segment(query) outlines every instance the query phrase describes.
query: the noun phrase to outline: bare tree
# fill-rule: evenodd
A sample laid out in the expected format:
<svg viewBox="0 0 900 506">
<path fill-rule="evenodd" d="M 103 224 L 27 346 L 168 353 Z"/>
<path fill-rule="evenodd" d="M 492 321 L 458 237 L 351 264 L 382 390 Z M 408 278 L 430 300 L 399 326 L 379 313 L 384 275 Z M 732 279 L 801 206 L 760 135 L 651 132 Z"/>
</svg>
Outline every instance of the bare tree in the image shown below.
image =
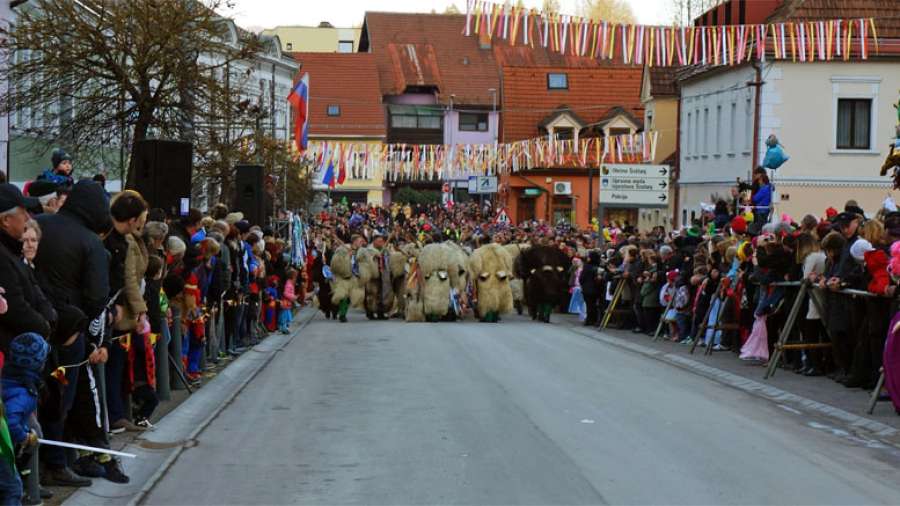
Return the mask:
<svg viewBox="0 0 900 506">
<path fill-rule="evenodd" d="M 4 32 L 0 48 L 9 57 L 9 65 L 0 72 L 0 78 L 9 80 L 8 91 L 0 96 L 0 109 L 7 113 L 32 109 L 44 110 L 41 137 L 78 153 L 87 153 L 106 147 L 121 146 L 129 161 L 127 186 L 134 184 L 133 150 L 137 142 L 152 137 L 197 140 L 205 130 L 223 128 L 225 119 L 242 115 L 239 109 L 229 110 L 209 105 L 232 91 L 226 88 L 222 70 L 238 62 L 249 62 L 262 47 L 256 35 L 238 30 L 235 41 L 229 23 L 215 12 L 226 4 L 224 0 L 35 0 L 20 9 L 16 23 Z"/>
<path fill-rule="evenodd" d="M 607 21 L 623 23 L 635 23 L 635 17 L 630 5 L 624 0 L 583 0 L 581 8 L 582 15 L 594 19 L 601 19 Z"/>
<path fill-rule="evenodd" d="M 677 25 L 684 26 L 693 25 L 694 19 L 710 8 L 717 4 L 717 0 L 672 0 L 670 6 L 672 13 L 672 22 Z"/>
</svg>

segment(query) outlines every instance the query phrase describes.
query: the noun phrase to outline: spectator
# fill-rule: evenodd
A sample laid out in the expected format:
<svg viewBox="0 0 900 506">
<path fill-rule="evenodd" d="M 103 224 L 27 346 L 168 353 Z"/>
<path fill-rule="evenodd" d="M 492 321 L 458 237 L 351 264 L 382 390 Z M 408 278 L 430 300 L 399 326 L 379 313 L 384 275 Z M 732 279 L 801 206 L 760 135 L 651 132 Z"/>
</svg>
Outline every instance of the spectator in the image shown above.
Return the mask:
<svg viewBox="0 0 900 506">
<path fill-rule="evenodd" d="M 31 468 L 30 461 L 35 455 L 34 450 L 38 444 L 39 428 L 35 417 L 38 406 L 38 393 L 42 379 L 42 372 L 49 350 L 49 346 L 42 336 L 32 333 L 25 333 L 14 338 L 10 346 L 10 353 L 2 368 L 2 395 L 6 418 L 13 444 L 16 448 L 18 470 L 27 470 Z M 40 497 L 24 499 L 26 504 L 40 504 Z"/>
<path fill-rule="evenodd" d="M 113 329 L 128 342 L 135 342 L 143 337 L 134 331 L 147 324 L 147 307 L 141 290 L 148 261 L 148 252 L 144 241 L 140 238 L 147 214 L 147 204 L 139 193 L 127 189 L 112 200 L 110 211 L 114 228 L 103 242 L 110 254 L 110 297 L 116 297 L 117 320 Z M 144 430 L 125 418 L 123 381 L 129 357 L 121 340 L 108 346 L 109 358 L 105 369 L 108 413 L 111 433 Z"/>
<path fill-rule="evenodd" d="M 18 335 L 33 332 L 45 338 L 49 337 L 52 321 L 55 317 L 50 307 L 42 307 L 46 303 L 37 288 L 32 270 L 22 261 L 23 239 L 26 232 L 29 216 L 25 208 L 36 205 L 35 199 L 23 196 L 19 189 L 11 184 L 1 184 L 0 189 L 0 284 L 6 291 L 4 295 L 9 309 L 5 314 L 0 315 L 0 353 L 5 353 L 11 340 Z"/>
</svg>

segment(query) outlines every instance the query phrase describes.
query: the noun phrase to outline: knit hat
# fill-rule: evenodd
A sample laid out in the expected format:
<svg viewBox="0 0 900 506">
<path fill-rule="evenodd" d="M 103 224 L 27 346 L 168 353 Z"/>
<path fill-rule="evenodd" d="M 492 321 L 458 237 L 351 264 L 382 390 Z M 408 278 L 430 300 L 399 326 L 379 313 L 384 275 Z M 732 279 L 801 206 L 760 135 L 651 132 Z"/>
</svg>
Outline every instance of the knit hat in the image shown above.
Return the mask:
<svg viewBox="0 0 900 506">
<path fill-rule="evenodd" d="M 39 335 L 35 333 L 24 333 L 14 338 L 10 345 L 6 363 L 6 367 L 13 366 L 22 370 L 29 371 L 39 371 L 42 369 L 50 348 L 48 343 Z"/>
<path fill-rule="evenodd" d="M 72 157 L 61 148 L 56 148 L 53 152 L 51 156 L 51 160 L 53 169 L 56 169 L 62 162 L 67 160 L 72 162 Z"/>
<path fill-rule="evenodd" d="M 747 223 L 743 216 L 735 216 L 732 220 L 730 225 L 733 232 L 738 234 L 742 234 L 746 233 L 747 229 Z"/>
<path fill-rule="evenodd" d="M 250 229 L 250 223 L 245 220 L 240 220 L 233 224 L 239 231 L 242 234 L 247 233 Z"/>
<path fill-rule="evenodd" d="M 838 210 L 833 207 L 828 207 L 825 212 L 826 218 L 830 220 L 833 218 L 838 215 Z"/>
<path fill-rule="evenodd" d="M 239 212 L 232 212 L 225 216 L 224 221 L 230 225 L 234 225 L 244 219 L 243 213 Z"/>
<path fill-rule="evenodd" d="M 850 248 L 850 254 L 855 260 L 859 262 L 863 262 L 865 257 L 866 252 L 874 250 L 874 248 L 871 243 L 867 240 L 863 239 L 857 239 Z"/>
</svg>

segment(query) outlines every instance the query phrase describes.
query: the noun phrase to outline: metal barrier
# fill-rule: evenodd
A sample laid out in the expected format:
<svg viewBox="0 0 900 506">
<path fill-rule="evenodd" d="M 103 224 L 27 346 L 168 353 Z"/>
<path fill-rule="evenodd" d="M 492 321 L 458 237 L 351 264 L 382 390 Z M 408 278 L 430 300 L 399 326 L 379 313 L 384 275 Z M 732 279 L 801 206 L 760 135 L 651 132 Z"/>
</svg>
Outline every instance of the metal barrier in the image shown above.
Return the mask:
<svg viewBox="0 0 900 506">
<path fill-rule="evenodd" d="M 618 309 L 616 309 L 625 287 L 627 280 L 623 278 L 616 278 L 618 282 L 612 299 L 607 307 L 602 320 L 601 328 L 606 329 L 613 314 Z"/>
</svg>

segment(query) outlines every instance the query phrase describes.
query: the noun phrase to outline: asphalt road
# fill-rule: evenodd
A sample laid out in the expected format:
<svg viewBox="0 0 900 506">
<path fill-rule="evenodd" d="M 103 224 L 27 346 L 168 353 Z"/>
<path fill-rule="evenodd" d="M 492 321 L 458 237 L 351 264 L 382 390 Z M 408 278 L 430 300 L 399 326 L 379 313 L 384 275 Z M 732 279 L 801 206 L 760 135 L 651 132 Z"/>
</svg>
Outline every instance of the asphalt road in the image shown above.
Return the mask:
<svg viewBox="0 0 900 506">
<path fill-rule="evenodd" d="M 407 324 L 399 322 L 368 322 L 356 313 L 342 326 L 316 317 L 199 436 L 197 446 L 186 450 L 146 499 L 147 504 L 688 504 L 895 504 L 900 503 L 900 452 L 832 431 L 817 430 L 815 420 L 805 420 L 768 402 L 691 373 L 570 332 L 561 325 L 536 324 L 514 316 L 499 324 Z"/>
</svg>

